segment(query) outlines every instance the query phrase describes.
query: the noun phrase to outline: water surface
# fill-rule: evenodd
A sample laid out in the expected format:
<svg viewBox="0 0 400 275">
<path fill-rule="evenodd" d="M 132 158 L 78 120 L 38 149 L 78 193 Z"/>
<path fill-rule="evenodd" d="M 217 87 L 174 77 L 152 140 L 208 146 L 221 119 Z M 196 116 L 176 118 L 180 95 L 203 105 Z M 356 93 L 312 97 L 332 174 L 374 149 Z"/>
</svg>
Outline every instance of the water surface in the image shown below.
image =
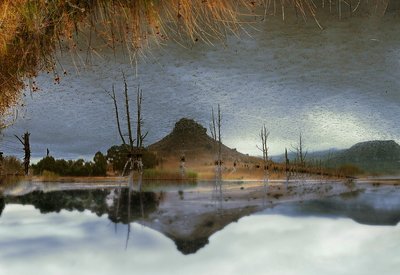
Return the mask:
<svg viewBox="0 0 400 275">
<path fill-rule="evenodd" d="M 397 274 L 400 267 L 400 229 L 398 225 L 400 218 L 400 189 L 396 187 L 378 187 L 318 200 L 272 204 L 229 202 L 215 203 L 210 196 L 195 200 L 200 195 L 187 189 L 183 192 L 171 191 L 146 192 L 141 195 L 123 188 L 120 198 L 114 189 L 56 191 L 48 192 L 37 191 L 16 197 L 6 196 L 0 200 L 0 274 L 26 274 L 34 270 L 40 270 L 40 274 L 113 274 L 228 274 Z"/>
</svg>

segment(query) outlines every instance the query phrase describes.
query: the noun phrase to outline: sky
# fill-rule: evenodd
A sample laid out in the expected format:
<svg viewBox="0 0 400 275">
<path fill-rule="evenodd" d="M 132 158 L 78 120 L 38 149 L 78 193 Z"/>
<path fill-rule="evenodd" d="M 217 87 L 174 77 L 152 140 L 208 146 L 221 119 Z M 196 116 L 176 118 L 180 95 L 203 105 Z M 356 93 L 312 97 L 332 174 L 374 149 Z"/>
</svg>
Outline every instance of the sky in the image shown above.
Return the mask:
<svg viewBox="0 0 400 275">
<path fill-rule="evenodd" d="M 385 140 L 392 139 L 400 143 L 400 31 L 397 18 L 388 16 L 378 22 L 363 18 L 330 22 L 322 32 L 313 24 L 291 24 L 271 19 L 249 31 L 250 36 L 229 36 L 226 42 L 209 45 L 198 43 L 186 48 L 172 42 L 160 48 L 153 48 L 134 68 L 125 53 L 99 49 L 100 58 L 94 55 L 89 66 L 75 66 L 68 55 L 60 55 L 60 60 L 69 75 L 62 77 L 60 84 L 54 84 L 52 78 L 44 72 L 38 76 L 37 81 L 41 91 L 30 95 L 28 90 L 16 123 L 4 131 L 0 147 L 6 154 L 22 155 L 21 147 L 14 136 L 27 131 L 31 132 L 32 156 L 37 159 L 45 156 L 47 147 L 54 157 L 91 159 L 98 150 L 105 152 L 110 146 L 120 143 L 116 127 L 112 101 L 105 91 L 115 85 L 118 98 L 122 100 L 122 71 L 126 72 L 133 105 L 137 84 L 143 89 L 144 129 L 148 131 L 147 145 L 159 140 L 171 131 L 176 121 L 183 117 L 193 118 L 207 128 L 211 119 L 211 108 L 221 104 L 223 143 L 244 153 L 260 155 L 256 145 L 260 144 L 258 133 L 264 123 L 270 132 L 269 148 L 272 155 L 282 154 L 285 149 L 296 146 L 299 134 L 303 135 L 305 146 L 308 151 L 325 150 L 332 148 L 347 148 L 358 142 L 370 140 Z"/>
</svg>

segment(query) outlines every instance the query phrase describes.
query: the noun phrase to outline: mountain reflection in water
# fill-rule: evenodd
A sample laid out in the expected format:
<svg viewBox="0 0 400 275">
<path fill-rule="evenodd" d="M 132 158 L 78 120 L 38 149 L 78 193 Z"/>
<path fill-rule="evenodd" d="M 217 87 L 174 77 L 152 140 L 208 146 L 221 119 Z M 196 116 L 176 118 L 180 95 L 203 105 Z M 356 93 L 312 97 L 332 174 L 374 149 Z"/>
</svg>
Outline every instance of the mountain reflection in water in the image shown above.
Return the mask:
<svg viewBox="0 0 400 275">
<path fill-rule="evenodd" d="M 149 192 L 137 193 L 125 188 L 118 189 L 78 190 L 56 191 L 50 192 L 36 191 L 20 196 L 8 196 L 0 199 L 0 215 L 8 205 L 33 205 L 41 214 L 58 213 L 63 210 L 81 212 L 86 210 L 100 217 L 105 216 L 114 224 L 130 224 L 135 222 L 160 232 L 165 236 L 174 241 L 177 249 L 184 255 L 196 253 L 200 249 L 207 245 L 211 236 L 233 222 L 236 222 L 243 217 L 257 213 L 257 215 L 280 215 L 292 217 L 300 217 L 349 218 L 360 224 L 369 225 L 396 225 L 400 220 L 400 212 L 399 189 L 395 187 L 382 188 L 376 190 L 356 191 L 329 198 L 301 202 L 288 202 L 275 205 L 271 204 L 251 203 L 247 200 L 233 204 L 226 203 L 219 204 L 206 200 L 194 205 L 189 193 L 177 192 Z"/>
<path fill-rule="evenodd" d="M 290 203 L 278 205 L 275 209 L 266 211 L 266 213 L 273 214 L 277 214 L 293 216 L 313 216 L 335 218 L 343 217 L 351 219 L 358 223 L 366 225 L 385 225 L 396 226 L 400 221 L 400 202 L 399 198 L 400 192 L 399 188 L 383 188 L 376 190 L 359 190 L 343 194 L 339 196 L 318 200 Z"/>
<path fill-rule="evenodd" d="M 42 274 L 72 274 L 77 271 L 81 274 L 132 274 L 133 270 L 139 274 L 211 274 L 260 274 L 397 274 L 400 262 L 397 256 L 400 252 L 399 236 L 400 204 L 399 197 L 400 189 L 396 187 L 380 187 L 312 201 L 265 204 L 260 200 L 246 199 L 240 199 L 217 202 L 211 200 L 212 194 L 199 192 L 189 189 L 179 192 L 175 190 L 139 193 L 124 188 L 89 190 L 75 190 L 46 192 L 36 191 L 24 195 L 0 197 L 0 274 L 26 274 L 40 265 Z"/>
</svg>

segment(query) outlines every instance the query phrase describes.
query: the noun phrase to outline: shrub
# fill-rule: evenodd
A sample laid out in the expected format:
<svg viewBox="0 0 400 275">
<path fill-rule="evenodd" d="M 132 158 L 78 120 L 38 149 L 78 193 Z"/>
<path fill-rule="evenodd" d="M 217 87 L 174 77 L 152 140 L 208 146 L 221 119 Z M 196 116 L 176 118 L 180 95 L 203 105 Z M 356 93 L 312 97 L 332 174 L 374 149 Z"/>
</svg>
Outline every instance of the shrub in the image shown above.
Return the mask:
<svg viewBox="0 0 400 275">
<path fill-rule="evenodd" d="M 2 164 L 2 173 L 5 175 L 13 175 L 22 174 L 24 169 L 22 162 L 20 160 L 13 156 L 8 156 L 4 158 Z"/>
<path fill-rule="evenodd" d="M 62 176 L 105 176 L 107 168 L 107 161 L 105 157 L 101 152 L 97 152 L 94 157 L 92 162 L 85 162 L 82 158 L 75 161 L 71 160 L 67 160 L 61 159 L 57 160 L 50 156 L 44 158 L 37 163 L 32 165 L 32 170 L 35 175 L 40 175 L 44 176 L 45 171 L 48 175 L 49 172 Z"/>
</svg>

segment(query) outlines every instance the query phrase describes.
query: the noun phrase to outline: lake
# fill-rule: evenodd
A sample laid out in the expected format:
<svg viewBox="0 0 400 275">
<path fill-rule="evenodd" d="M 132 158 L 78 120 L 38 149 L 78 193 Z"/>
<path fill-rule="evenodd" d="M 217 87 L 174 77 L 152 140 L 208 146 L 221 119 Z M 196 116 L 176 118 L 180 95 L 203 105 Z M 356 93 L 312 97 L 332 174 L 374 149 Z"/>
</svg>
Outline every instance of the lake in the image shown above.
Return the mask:
<svg viewBox="0 0 400 275">
<path fill-rule="evenodd" d="M 252 183 L 237 182 L 228 184 L 219 198 L 207 183 L 177 185 L 164 188 L 160 185 L 147 190 L 141 194 L 128 189 L 109 186 L 76 188 L 66 185 L 58 191 L 44 188 L 25 191 L 19 187 L 14 190 L 14 194 L 5 192 L 0 201 L 0 274 L 14 275 L 35 272 L 42 274 L 151 274 L 358 274 L 397 274 L 400 267 L 400 229 L 398 225 L 400 214 L 399 186 L 374 186 L 365 184 L 341 194 L 308 200 L 266 200 L 251 193 Z"/>
</svg>

